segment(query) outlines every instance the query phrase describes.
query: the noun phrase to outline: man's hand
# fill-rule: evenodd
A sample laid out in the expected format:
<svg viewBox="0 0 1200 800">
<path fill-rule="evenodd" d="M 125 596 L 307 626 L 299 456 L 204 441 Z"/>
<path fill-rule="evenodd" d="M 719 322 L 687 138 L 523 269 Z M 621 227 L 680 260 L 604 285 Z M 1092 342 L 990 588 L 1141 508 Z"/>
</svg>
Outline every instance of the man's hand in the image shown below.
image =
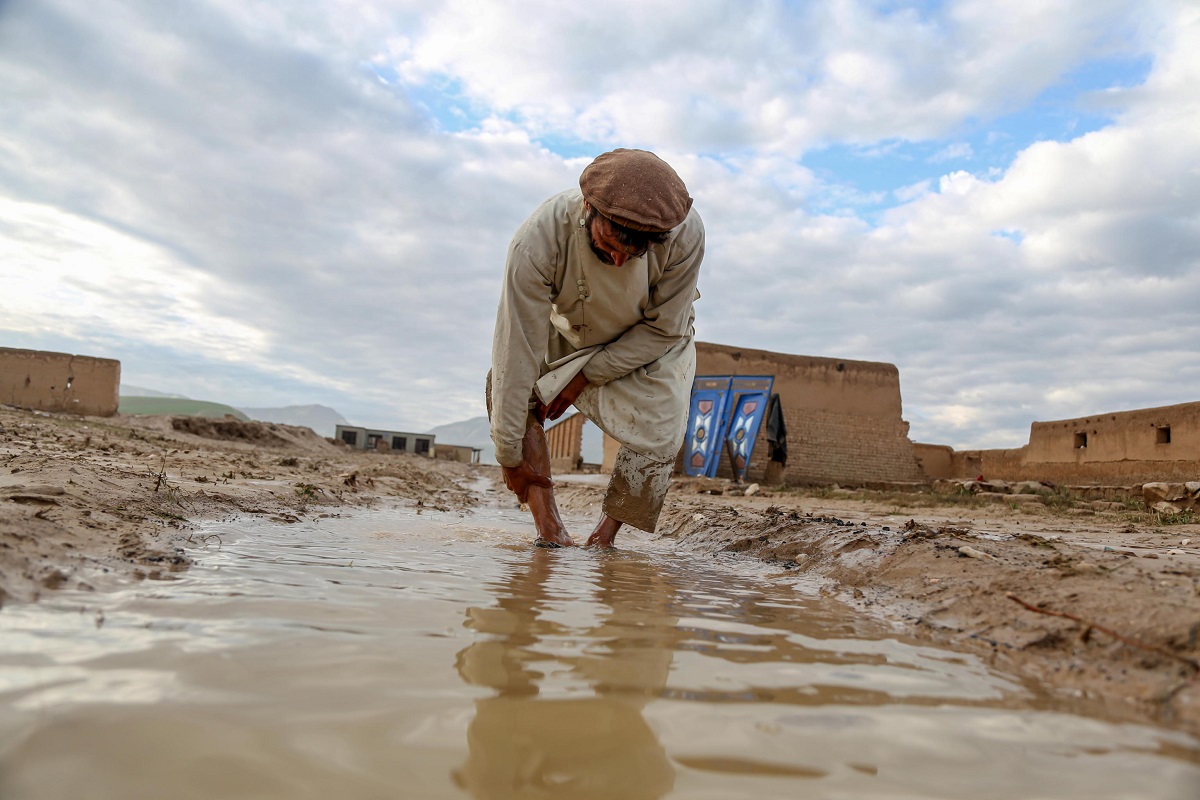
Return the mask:
<svg viewBox="0 0 1200 800">
<path fill-rule="evenodd" d="M 578 397 L 591 383 L 581 371 L 571 381 L 548 405 L 544 406 L 545 414 L 545 419 L 556 420 L 571 406 Z"/>
<path fill-rule="evenodd" d="M 542 475 L 535 471 L 528 463 L 524 461 L 516 467 L 508 467 L 502 466 L 502 472 L 506 487 L 513 491 L 520 503 L 527 503 L 530 488 L 536 486 L 551 489 L 554 485 L 549 476 Z"/>
</svg>

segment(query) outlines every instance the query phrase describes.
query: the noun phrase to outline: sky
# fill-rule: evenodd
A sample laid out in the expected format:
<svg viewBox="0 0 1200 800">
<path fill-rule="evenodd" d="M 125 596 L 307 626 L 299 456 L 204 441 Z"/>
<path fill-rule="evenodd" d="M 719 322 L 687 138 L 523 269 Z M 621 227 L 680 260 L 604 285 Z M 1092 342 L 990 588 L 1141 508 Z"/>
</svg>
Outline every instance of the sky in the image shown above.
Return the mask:
<svg viewBox="0 0 1200 800">
<path fill-rule="evenodd" d="M 0 345 L 118 358 L 124 382 L 245 408 L 317 403 L 334 407 L 356 425 L 420 431 L 484 414 L 482 392 L 507 244 L 517 226 L 549 195 L 573 187 L 590 159 L 617 146 L 650 149 L 671 163 L 686 183 L 708 231 L 695 328 L 703 341 L 796 354 L 893 363 L 899 368 L 904 413 L 913 440 L 965 448 L 1018 447 L 1027 442 L 1030 423 L 1200 400 L 1200 4 L 1192 0 L 977 0 L 906 3 L 883 0 L 638 0 L 588 3 L 385 0 L 0 0 Z"/>
</svg>

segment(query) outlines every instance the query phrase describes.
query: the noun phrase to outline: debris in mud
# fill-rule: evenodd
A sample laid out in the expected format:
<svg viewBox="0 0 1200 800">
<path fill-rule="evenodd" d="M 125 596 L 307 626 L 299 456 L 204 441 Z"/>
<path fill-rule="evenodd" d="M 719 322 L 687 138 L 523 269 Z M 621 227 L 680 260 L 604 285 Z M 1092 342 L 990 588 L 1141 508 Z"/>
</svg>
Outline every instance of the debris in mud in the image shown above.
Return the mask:
<svg viewBox="0 0 1200 800">
<path fill-rule="evenodd" d="M 996 557 L 990 554 L 967 545 L 958 547 L 959 554 L 965 557 L 986 560 L 996 560 Z"/>
<path fill-rule="evenodd" d="M 1086 620 L 1072 613 L 1057 611 L 1032 605 L 1011 593 L 1004 595 L 1010 600 L 1033 612 L 1067 619 L 1082 625 L 1081 639 L 1086 641 L 1092 630 L 1099 631 L 1129 646 L 1155 653 L 1179 661 L 1189 667 L 1195 672 L 1200 672 L 1200 662 L 1195 658 L 1179 654 L 1154 645 L 1143 642 L 1098 623 Z"/>
</svg>

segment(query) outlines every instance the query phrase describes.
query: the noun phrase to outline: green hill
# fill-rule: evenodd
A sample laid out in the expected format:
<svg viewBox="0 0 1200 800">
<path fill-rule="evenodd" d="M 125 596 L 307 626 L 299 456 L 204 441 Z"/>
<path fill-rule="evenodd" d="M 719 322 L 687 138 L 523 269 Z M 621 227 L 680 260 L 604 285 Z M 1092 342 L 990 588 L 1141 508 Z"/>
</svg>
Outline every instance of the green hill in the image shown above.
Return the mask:
<svg viewBox="0 0 1200 800">
<path fill-rule="evenodd" d="M 235 408 L 217 403 L 180 398 L 135 396 L 120 396 L 118 413 L 134 415 L 165 415 L 200 416 L 219 419 L 227 415 L 231 415 L 242 421 L 247 421 L 250 417 Z"/>
</svg>

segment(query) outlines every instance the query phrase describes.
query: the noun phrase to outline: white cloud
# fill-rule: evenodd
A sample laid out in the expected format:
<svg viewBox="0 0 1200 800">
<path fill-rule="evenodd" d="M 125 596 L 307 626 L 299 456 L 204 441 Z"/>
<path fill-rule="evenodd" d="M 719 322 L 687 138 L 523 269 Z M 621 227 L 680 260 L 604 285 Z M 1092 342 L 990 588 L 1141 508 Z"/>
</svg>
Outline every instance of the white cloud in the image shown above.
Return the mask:
<svg viewBox="0 0 1200 800">
<path fill-rule="evenodd" d="M 547 0 L 524 4 L 520 15 L 499 4 L 450 0 L 387 54 L 409 80 L 452 80 L 482 104 L 516 114 L 535 131 L 566 131 L 584 140 L 616 140 L 703 149 L 754 146 L 794 153 L 824 141 L 874 142 L 884 135 L 914 139 L 940 135 L 968 117 L 985 117 L 1004 112 L 1029 99 L 1087 57 L 1141 48 L 1136 36 L 1113 39 L 1111 29 L 1134 28 L 1135 17 L 1155 19 L 1158 3 L 1137 11 L 1128 2 L 1084 0 L 1058 4 L 963 2 L 924 12 L 912 8 L 882 13 L 874 4 L 844 0 L 806 5 L 647 2 L 643 0 L 568 7 Z"/>
<path fill-rule="evenodd" d="M 969 143 L 963 142 L 956 142 L 942 149 L 935 153 L 927 159 L 931 163 L 939 163 L 952 160 L 963 160 L 972 158 L 974 154 L 973 149 Z"/>
<path fill-rule="evenodd" d="M 931 180 L 926 179 L 907 186 L 901 187 L 893 191 L 893 195 L 900 201 L 905 203 L 927 194 L 931 187 Z"/>
<path fill-rule="evenodd" d="M 807 4 L 673 3 L 527 4 L 519 15 L 495 3 L 107 3 L 9 2 L 0 16 L 0 267 L 2 328 L 9 340 L 67 342 L 80 353 L 97 343 L 133 354 L 125 370 L 145 386 L 196 394 L 184 382 L 246 406 L 323 401 L 363 424 L 421 428 L 478 414 L 504 250 L 515 226 L 543 197 L 572 185 L 593 151 L 624 144 L 654 148 L 684 175 L 709 230 L 698 323 L 701 338 L 777 351 L 896 362 L 915 439 L 967 446 L 1018 446 L 1032 420 L 1194 400 L 1200 283 L 1199 13 L 1186 2 L 946 3 L 927 13 L 846 0 Z M 798 165 L 810 146 L 850 144 L 886 171 L 905 141 L 929 137 L 931 152 L 970 158 L 959 127 L 1018 108 L 1090 58 L 1147 52 L 1155 59 L 1147 82 L 1106 94 L 1116 121 L 1066 142 L 1037 142 L 998 169 L 906 174 L 881 213 L 890 196 Z M 472 116 L 448 132 L 432 114 L 440 89 Z M 398 70 L 385 85 L 369 67 Z"/>
</svg>

